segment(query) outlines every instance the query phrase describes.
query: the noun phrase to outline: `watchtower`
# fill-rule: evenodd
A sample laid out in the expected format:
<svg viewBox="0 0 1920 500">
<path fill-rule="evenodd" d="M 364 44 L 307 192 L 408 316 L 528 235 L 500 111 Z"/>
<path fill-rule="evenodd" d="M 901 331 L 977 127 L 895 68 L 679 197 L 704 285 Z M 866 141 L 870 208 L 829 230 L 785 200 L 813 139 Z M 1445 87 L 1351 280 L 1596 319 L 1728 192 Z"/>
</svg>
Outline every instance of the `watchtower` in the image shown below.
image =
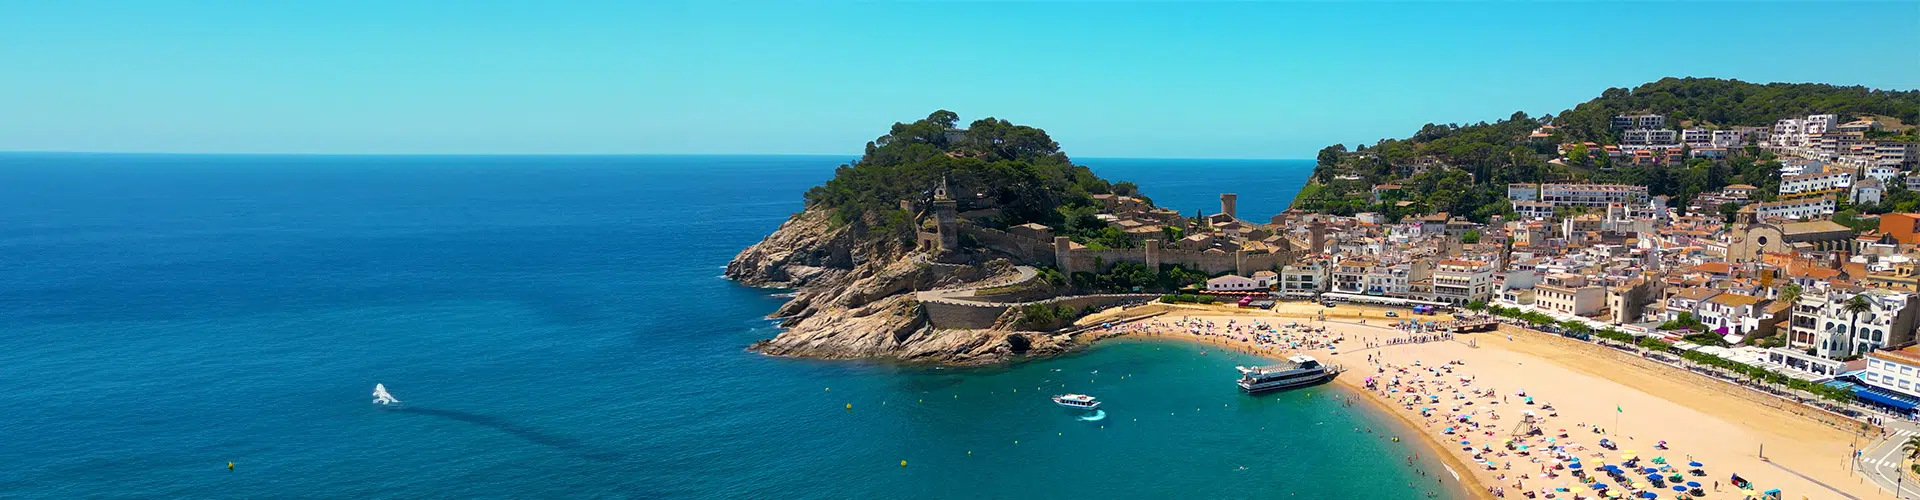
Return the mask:
<svg viewBox="0 0 1920 500">
<path fill-rule="evenodd" d="M 949 195 L 947 179 L 943 177 L 935 189 L 932 204 L 932 212 L 936 222 L 935 229 L 939 238 L 939 251 L 954 251 L 959 249 L 957 222 L 957 203 Z"/>
</svg>

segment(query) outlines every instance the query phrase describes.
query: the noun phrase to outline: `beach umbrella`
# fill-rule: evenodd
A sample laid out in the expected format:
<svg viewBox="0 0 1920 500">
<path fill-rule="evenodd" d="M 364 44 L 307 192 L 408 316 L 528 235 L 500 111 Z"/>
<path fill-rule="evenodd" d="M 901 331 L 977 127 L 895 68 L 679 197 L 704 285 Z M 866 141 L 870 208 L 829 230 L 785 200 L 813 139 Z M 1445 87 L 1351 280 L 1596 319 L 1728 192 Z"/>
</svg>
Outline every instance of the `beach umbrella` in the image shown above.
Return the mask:
<svg viewBox="0 0 1920 500">
<path fill-rule="evenodd" d="M 1582 468 L 1582 464 L 1578 462 L 1574 462 L 1567 466 L 1571 469 L 1578 470 Z"/>
<path fill-rule="evenodd" d="M 1609 488 L 1609 485 L 1602 483 L 1595 483 L 1590 486 L 1596 490 L 1605 490 Z"/>
<path fill-rule="evenodd" d="M 1703 464 L 1697 461 L 1691 461 L 1688 465 L 1692 467 L 1703 467 Z"/>
<path fill-rule="evenodd" d="M 1653 499 L 1659 498 L 1657 494 L 1652 492 L 1642 492 L 1640 495 L 1642 498 Z"/>
<path fill-rule="evenodd" d="M 1467 440 L 1463 440 L 1459 442 L 1462 445 L 1469 445 L 1471 441 Z"/>
<path fill-rule="evenodd" d="M 1642 473 L 1650 474 L 1654 474 L 1658 472 L 1658 469 L 1652 468 L 1643 468 Z"/>
<path fill-rule="evenodd" d="M 1674 491 L 1682 492 L 1686 492 L 1688 489 L 1688 487 L 1681 485 L 1676 485 L 1671 487 Z"/>
<path fill-rule="evenodd" d="M 1689 481 L 1684 484 L 1688 487 L 1693 488 L 1698 488 L 1702 486 L 1699 482 Z"/>
</svg>

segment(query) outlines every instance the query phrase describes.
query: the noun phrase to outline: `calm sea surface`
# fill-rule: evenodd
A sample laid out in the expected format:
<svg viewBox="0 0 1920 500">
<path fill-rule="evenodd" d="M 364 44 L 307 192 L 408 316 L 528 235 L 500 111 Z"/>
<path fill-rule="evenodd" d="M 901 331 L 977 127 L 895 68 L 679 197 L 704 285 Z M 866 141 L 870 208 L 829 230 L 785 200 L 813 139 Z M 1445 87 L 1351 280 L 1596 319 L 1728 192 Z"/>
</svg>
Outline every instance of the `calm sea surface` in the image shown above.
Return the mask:
<svg viewBox="0 0 1920 500">
<path fill-rule="evenodd" d="M 1339 405 L 1331 386 L 1251 399 L 1233 391 L 1231 367 L 1251 360 L 1186 344 L 1118 341 L 1066 358 L 993 369 L 939 370 L 762 357 L 741 348 L 776 331 L 762 319 L 781 299 L 718 278 L 724 263 L 800 207 L 800 192 L 830 176 L 838 157 L 381 157 L 42 155 L 0 155 L 0 425 L 0 498 L 248 498 L 1422 498 L 1437 488 L 1402 462 L 1409 445 L 1389 442 L 1390 418 Z M 1213 211 L 1223 189 L 1240 193 L 1242 217 L 1259 220 L 1280 210 L 1308 173 L 1308 161 L 1086 160 L 1104 176 L 1138 181 L 1163 206 Z M 1091 392 L 1108 402 L 1102 421 L 1052 406 L 1044 396 L 1064 391 Z M 373 384 L 385 383 L 408 409 L 377 411 L 367 402 Z"/>
</svg>

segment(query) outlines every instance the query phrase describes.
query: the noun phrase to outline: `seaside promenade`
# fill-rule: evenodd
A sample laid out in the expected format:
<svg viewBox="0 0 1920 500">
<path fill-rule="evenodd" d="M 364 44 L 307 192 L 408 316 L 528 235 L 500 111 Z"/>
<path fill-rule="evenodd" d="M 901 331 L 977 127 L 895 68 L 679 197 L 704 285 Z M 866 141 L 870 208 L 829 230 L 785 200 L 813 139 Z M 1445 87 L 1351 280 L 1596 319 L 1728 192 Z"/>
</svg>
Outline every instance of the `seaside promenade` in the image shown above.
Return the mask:
<svg viewBox="0 0 1920 500">
<path fill-rule="evenodd" d="M 1444 452 L 1466 488 L 1489 499 L 1497 490 L 1509 498 L 1524 498 L 1527 491 L 1556 498 L 1594 498 L 1593 482 L 1621 491 L 1647 479 L 1644 473 L 1617 481 L 1604 472 L 1572 474 L 1570 458 L 1583 460 L 1585 470 L 1623 463 L 1632 451 L 1638 468 L 1677 467 L 1687 481 L 1699 483 L 1701 498 L 1746 498 L 1729 483 L 1733 474 L 1754 482 L 1757 492 L 1778 488 L 1788 498 L 1886 498 L 1894 483 L 1899 439 L 1880 440 L 1878 434 L 1853 430 L 1750 390 L 1663 365 L 1630 362 L 1604 347 L 1529 330 L 1458 335 L 1449 341 L 1395 344 L 1387 340 L 1416 335 L 1393 328 L 1373 311 L 1328 309 L 1329 322 L 1285 310 L 1281 313 L 1176 306 L 1144 321 L 1117 326 L 1114 333 L 1202 341 L 1275 357 L 1301 352 L 1347 367 L 1338 383 L 1367 395 L 1367 399 L 1424 432 L 1419 441 Z M 1232 321 L 1236 326 L 1302 323 L 1340 340 L 1333 350 L 1316 341 L 1297 349 L 1271 342 L 1260 343 L 1246 333 L 1260 327 L 1229 331 L 1218 327 Z M 1517 438 L 1513 429 L 1526 411 L 1533 411 L 1544 434 Z M 1879 465 L 1855 471 L 1854 451 L 1864 449 L 1861 465 Z M 1527 405 L 1514 397 L 1522 390 L 1539 404 Z M 1701 463 L 1701 475 L 1689 474 L 1691 461 Z M 1426 405 L 1409 404 L 1408 395 L 1425 398 Z M 1908 482 L 1905 492 L 1920 496 L 1920 488 Z M 1510 440 L 1528 445 L 1527 451 L 1508 447 Z M 1197 331 L 1191 325 L 1211 323 L 1216 328 Z M 1680 493 L 1662 489 L 1660 499 Z M 1610 449 L 1599 446 L 1601 438 L 1615 445 Z M 1637 491 L 1654 491 L 1649 483 Z"/>
</svg>

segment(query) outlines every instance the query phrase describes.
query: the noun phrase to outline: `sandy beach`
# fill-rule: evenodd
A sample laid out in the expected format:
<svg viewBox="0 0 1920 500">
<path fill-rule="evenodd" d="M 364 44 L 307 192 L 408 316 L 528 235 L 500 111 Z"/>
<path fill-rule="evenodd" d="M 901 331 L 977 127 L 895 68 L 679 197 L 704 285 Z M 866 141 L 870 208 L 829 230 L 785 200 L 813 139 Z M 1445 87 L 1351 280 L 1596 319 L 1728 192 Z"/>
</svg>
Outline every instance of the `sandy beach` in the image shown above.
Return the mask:
<svg viewBox="0 0 1920 500">
<path fill-rule="evenodd" d="M 1445 453 L 1449 467 L 1462 474 L 1462 486 L 1480 497 L 1537 498 L 1594 498 L 1593 483 L 1601 483 L 1625 497 L 1635 482 L 1648 483 L 1644 468 L 1657 468 L 1665 480 L 1680 473 L 1679 481 L 1643 484 L 1662 498 L 1677 498 L 1670 486 L 1698 483 L 1704 498 L 1746 498 L 1730 481 L 1734 474 L 1752 482 L 1756 492 L 1779 488 L 1785 498 L 1873 498 L 1887 494 L 1849 471 L 1851 448 L 1867 443 L 1856 428 L 1810 417 L 1806 409 L 1690 373 L 1626 359 L 1633 356 L 1548 334 L 1526 331 L 1464 334 L 1450 340 L 1389 344 L 1389 340 L 1418 335 L 1396 329 L 1386 319 L 1335 319 L 1358 311 L 1330 311 L 1324 324 L 1295 312 L 1231 311 L 1209 308 L 1173 308 L 1159 316 L 1115 327 L 1115 333 L 1207 342 L 1276 357 L 1302 352 L 1348 369 L 1336 382 L 1369 396 L 1368 400 L 1422 430 L 1420 440 Z M 1636 459 L 1625 483 L 1599 469 L 1624 466 L 1630 454 Z M 1516 436 L 1527 411 L 1534 415 L 1540 434 Z M 1582 465 L 1580 476 L 1570 467 L 1576 457 Z M 1383 318 L 1383 309 L 1360 317 Z M 1302 330 L 1307 326 L 1325 328 L 1321 333 Z M 1601 438 L 1616 444 L 1611 449 L 1601 446 Z"/>
</svg>

